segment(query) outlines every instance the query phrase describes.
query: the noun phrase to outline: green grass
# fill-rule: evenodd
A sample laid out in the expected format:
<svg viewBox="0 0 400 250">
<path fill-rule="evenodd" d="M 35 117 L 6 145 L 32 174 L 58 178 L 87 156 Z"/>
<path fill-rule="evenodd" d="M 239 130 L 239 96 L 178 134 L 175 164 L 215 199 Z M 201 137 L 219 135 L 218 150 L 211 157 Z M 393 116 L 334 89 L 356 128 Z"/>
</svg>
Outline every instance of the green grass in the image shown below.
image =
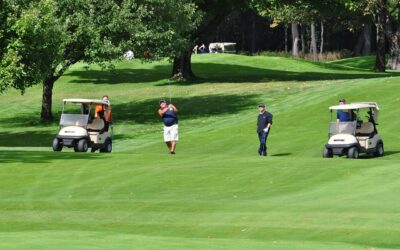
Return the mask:
<svg viewBox="0 0 400 250">
<path fill-rule="evenodd" d="M 29 89 L 23 97 L 13 90 L 1 96 L 0 131 L 0 249 L 301 249 L 400 249 L 400 200 L 397 192 L 400 188 L 400 142 L 398 110 L 400 106 L 400 74 L 393 72 L 378 74 L 368 70 L 373 58 L 363 58 L 327 63 L 316 63 L 277 57 L 226 55 L 200 55 L 193 58 L 193 67 L 199 79 L 192 82 L 171 82 L 172 100 L 180 110 L 180 142 L 175 156 L 168 155 L 161 134 L 162 125 L 156 115 L 158 99 L 169 98 L 168 78 L 171 66 L 166 62 L 143 64 L 136 62 L 119 62 L 114 72 L 105 72 L 94 66 L 76 65 L 56 83 L 54 94 L 54 113 L 59 117 L 62 98 L 73 97 L 97 98 L 105 94 L 110 95 L 115 119 L 114 152 L 110 155 L 74 153 L 68 149 L 60 153 L 51 152 L 51 142 L 58 129 L 57 123 L 41 124 L 38 120 L 41 92 L 40 86 Z M 321 159 L 322 147 L 326 143 L 329 118 L 328 106 L 336 103 L 342 96 L 351 101 L 376 101 L 381 105 L 380 132 L 384 140 L 387 156 L 377 159 L 366 157 L 357 161 L 341 158 Z M 274 123 L 269 140 L 269 158 L 257 157 L 257 137 L 255 133 L 255 122 L 258 102 L 266 102 L 274 117 Z"/>
</svg>

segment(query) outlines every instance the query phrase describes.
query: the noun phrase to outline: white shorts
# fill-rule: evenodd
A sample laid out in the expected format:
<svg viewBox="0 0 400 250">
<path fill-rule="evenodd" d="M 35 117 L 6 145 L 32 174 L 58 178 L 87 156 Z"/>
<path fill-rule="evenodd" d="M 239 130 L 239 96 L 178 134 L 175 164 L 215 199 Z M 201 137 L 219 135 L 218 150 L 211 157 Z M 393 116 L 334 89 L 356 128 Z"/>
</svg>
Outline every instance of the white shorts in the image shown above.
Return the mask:
<svg viewBox="0 0 400 250">
<path fill-rule="evenodd" d="M 164 142 L 177 141 L 179 140 L 178 129 L 178 124 L 174 124 L 176 125 L 168 126 L 170 127 L 164 126 Z"/>
</svg>

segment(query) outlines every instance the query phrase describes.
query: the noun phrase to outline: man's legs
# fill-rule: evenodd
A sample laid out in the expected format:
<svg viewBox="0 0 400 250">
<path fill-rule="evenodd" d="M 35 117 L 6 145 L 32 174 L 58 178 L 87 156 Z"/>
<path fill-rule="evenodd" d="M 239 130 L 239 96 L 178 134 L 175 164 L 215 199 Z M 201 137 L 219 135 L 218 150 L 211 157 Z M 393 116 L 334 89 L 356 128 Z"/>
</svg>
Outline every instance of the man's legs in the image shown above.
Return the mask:
<svg viewBox="0 0 400 250">
<path fill-rule="evenodd" d="M 258 135 L 260 145 L 259 146 L 258 152 L 261 157 L 263 150 L 262 152 L 263 148 L 263 146 L 262 142 L 263 142 L 262 138 L 263 140 L 262 136 L 262 132 L 259 132 Z"/>
<path fill-rule="evenodd" d="M 267 133 L 263 131 L 259 133 L 260 146 L 259 150 L 259 154 L 265 156 L 267 155 L 267 150 L 266 143 L 269 132 L 267 132 Z"/>
<path fill-rule="evenodd" d="M 171 154 L 175 154 L 176 145 L 179 138 L 178 131 L 178 124 L 176 124 L 172 126 L 171 133 L 171 147 L 170 152 Z"/>
<path fill-rule="evenodd" d="M 171 150 L 171 143 L 172 142 L 168 141 L 166 142 L 165 142 L 169 150 L 170 152 Z"/>
<path fill-rule="evenodd" d="M 263 152 L 263 156 L 267 156 L 267 148 L 266 143 L 269 133 L 269 131 L 267 132 L 262 133 L 264 134 L 263 140 L 264 139 L 263 143 L 264 147 Z"/>
<path fill-rule="evenodd" d="M 173 155 L 175 153 L 176 145 L 177 141 L 171 141 L 170 153 L 171 152 Z"/>
<path fill-rule="evenodd" d="M 164 127 L 164 140 L 166 144 L 168 147 L 169 151 L 171 154 L 175 154 L 176 145 L 179 137 L 178 134 L 178 126 L 177 124 L 170 127 Z"/>
<path fill-rule="evenodd" d="M 171 152 L 171 134 L 170 127 L 168 127 L 164 126 L 164 140 L 170 152 Z"/>
</svg>

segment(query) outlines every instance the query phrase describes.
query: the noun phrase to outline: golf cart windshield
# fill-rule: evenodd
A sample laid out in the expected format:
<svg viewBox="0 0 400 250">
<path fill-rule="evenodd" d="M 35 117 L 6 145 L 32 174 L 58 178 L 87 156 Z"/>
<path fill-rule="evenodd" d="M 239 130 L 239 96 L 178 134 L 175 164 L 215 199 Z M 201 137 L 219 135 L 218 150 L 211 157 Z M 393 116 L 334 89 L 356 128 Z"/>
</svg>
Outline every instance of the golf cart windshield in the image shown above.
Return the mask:
<svg viewBox="0 0 400 250">
<path fill-rule="evenodd" d="M 71 114 L 62 114 L 61 117 L 60 121 L 60 125 L 65 126 L 86 126 L 88 122 L 89 116 L 89 115 Z"/>
<path fill-rule="evenodd" d="M 348 134 L 355 135 L 356 128 L 357 126 L 357 122 L 355 121 L 351 121 L 353 122 L 332 122 L 330 123 L 329 132 L 329 136 L 332 136 L 338 134 Z"/>
</svg>

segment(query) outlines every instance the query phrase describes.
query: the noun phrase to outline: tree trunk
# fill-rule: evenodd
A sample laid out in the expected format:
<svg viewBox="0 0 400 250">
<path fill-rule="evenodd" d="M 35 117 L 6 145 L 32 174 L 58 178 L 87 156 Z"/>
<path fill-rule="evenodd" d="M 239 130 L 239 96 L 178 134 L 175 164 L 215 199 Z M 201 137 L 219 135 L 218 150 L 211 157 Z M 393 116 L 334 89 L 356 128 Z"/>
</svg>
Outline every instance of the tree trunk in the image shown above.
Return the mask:
<svg viewBox="0 0 400 250">
<path fill-rule="evenodd" d="M 386 42 L 386 21 L 388 10 L 387 6 L 388 8 L 387 0 L 379 0 L 378 5 L 378 7 L 375 14 L 375 23 L 377 31 L 377 41 L 376 58 L 374 68 L 375 71 L 380 72 L 385 72 L 385 64 Z"/>
<path fill-rule="evenodd" d="M 318 53 L 317 50 L 316 34 L 315 29 L 315 24 L 313 21 L 311 24 L 311 52 L 313 56 L 313 60 L 316 61 L 317 61 L 318 58 L 317 53 Z"/>
<path fill-rule="evenodd" d="M 362 35 L 363 39 L 363 44 L 362 55 L 366 56 L 371 54 L 371 32 L 372 34 L 371 28 L 371 24 L 369 24 L 364 27 Z"/>
<path fill-rule="evenodd" d="M 393 70 L 400 70 L 400 3 L 396 6 L 398 11 L 397 16 L 398 14 L 398 19 L 391 22 L 388 22 L 387 27 L 387 35 L 389 43 L 389 51 L 390 49 L 388 62 L 386 66 L 386 67 Z"/>
<path fill-rule="evenodd" d="M 284 31 L 285 39 L 284 44 L 285 42 L 284 46 L 285 44 L 285 53 L 289 52 L 288 51 L 288 29 L 286 25 L 284 25 Z"/>
<path fill-rule="evenodd" d="M 55 80 L 53 79 L 55 78 L 51 76 L 46 79 L 43 83 L 42 105 L 41 114 L 41 120 L 44 121 L 50 121 L 53 119 L 52 110 L 52 92 Z"/>
<path fill-rule="evenodd" d="M 256 51 L 256 14 L 252 12 L 251 15 L 251 54 L 254 54 Z"/>
<path fill-rule="evenodd" d="M 292 36 L 292 56 L 297 57 L 298 57 L 299 53 L 299 34 L 298 25 L 297 23 L 293 23 L 291 24 Z"/>
<path fill-rule="evenodd" d="M 396 32 L 392 32 L 391 37 L 390 35 L 389 42 L 390 50 L 389 57 L 387 65 L 387 68 L 394 70 L 400 70 L 400 26 L 398 23 Z"/>
<path fill-rule="evenodd" d="M 305 32 L 304 27 L 305 26 L 301 25 L 301 49 L 303 56 L 305 53 L 306 48 L 305 37 Z"/>
<path fill-rule="evenodd" d="M 364 27 L 358 38 L 357 43 L 354 50 L 354 54 L 357 56 L 364 55 L 364 56 L 372 54 L 371 53 L 371 24 L 368 24 L 364 26 Z"/>
<path fill-rule="evenodd" d="M 74 61 L 70 61 L 65 63 L 57 72 L 55 68 L 54 67 L 51 71 L 52 73 L 44 80 L 43 85 L 42 101 L 41 116 L 41 120 L 44 121 L 50 121 L 53 119 L 52 110 L 52 93 L 54 84 L 64 73 L 71 65 L 78 61 L 78 60 Z"/>
<path fill-rule="evenodd" d="M 179 78 L 191 79 L 195 78 L 195 76 L 192 70 L 191 63 L 191 59 L 192 53 L 187 51 L 188 52 L 181 53 L 183 54 L 179 57 L 174 58 L 173 64 L 172 77 Z"/>
<path fill-rule="evenodd" d="M 364 44 L 364 35 L 363 37 L 364 29 L 358 37 L 356 45 L 354 49 L 354 53 L 356 56 L 360 56 L 361 54 L 362 49 Z"/>
<path fill-rule="evenodd" d="M 322 21 L 321 22 L 321 38 L 320 47 L 320 51 L 319 56 L 320 54 L 320 59 L 322 60 L 323 53 L 324 43 L 324 25 Z"/>
</svg>

